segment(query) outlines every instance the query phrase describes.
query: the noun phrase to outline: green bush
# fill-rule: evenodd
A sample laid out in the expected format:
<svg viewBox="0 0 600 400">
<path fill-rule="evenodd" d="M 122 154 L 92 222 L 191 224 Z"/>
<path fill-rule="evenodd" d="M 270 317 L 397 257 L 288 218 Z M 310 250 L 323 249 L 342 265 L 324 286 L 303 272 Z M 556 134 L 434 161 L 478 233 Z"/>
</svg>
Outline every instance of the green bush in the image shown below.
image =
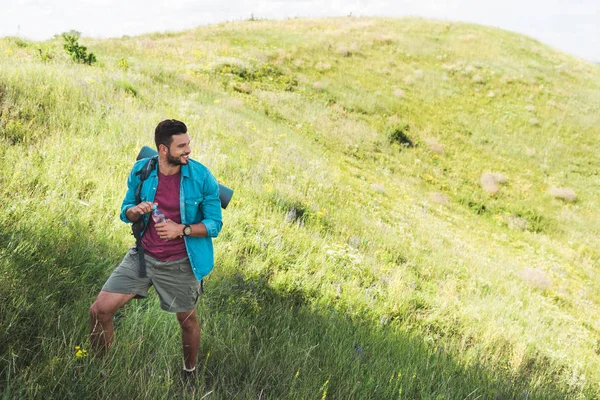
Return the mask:
<svg viewBox="0 0 600 400">
<path fill-rule="evenodd" d="M 54 57 L 54 53 L 53 48 L 47 45 L 45 45 L 39 44 L 36 49 L 38 53 L 39 57 L 42 62 L 47 62 L 53 59 Z"/>
<path fill-rule="evenodd" d="M 84 64 L 91 65 L 97 61 L 96 56 L 92 53 L 87 54 L 87 47 L 80 45 L 78 41 L 80 36 L 80 33 L 76 31 L 69 31 L 71 32 L 66 32 L 61 35 L 65 41 L 63 45 L 64 49 L 71 57 L 75 62 Z"/>
</svg>

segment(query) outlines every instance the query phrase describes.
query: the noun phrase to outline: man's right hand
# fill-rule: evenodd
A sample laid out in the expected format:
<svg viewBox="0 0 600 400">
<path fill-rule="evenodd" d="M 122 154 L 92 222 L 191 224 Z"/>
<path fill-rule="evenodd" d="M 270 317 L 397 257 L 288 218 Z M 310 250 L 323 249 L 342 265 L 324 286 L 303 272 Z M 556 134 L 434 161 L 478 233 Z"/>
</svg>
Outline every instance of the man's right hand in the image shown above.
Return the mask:
<svg viewBox="0 0 600 400">
<path fill-rule="evenodd" d="M 141 215 L 146 214 L 151 212 L 155 203 L 151 202 L 142 202 L 137 205 L 129 208 L 126 212 L 126 215 L 129 220 L 133 222 L 137 221 Z"/>
</svg>

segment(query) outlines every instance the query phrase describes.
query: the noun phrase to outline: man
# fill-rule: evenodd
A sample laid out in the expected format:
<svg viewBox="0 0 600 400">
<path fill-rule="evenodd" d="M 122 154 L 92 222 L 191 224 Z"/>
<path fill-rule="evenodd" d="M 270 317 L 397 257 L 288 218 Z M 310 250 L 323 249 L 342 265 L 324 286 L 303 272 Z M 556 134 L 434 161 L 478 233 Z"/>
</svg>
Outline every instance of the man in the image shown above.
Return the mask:
<svg viewBox="0 0 600 400">
<path fill-rule="evenodd" d="M 140 194 L 140 204 L 136 203 L 136 191 L 140 182 L 139 171 L 146 165 L 147 159 L 136 162 L 128 178 L 128 188 L 122 204 L 120 217 L 126 224 L 143 218 L 146 223 L 141 242 L 145 256 L 145 273 L 140 273 L 140 258 L 136 248 L 130 249 L 119 266 L 111 274 L 90 309 L 90 338 L 93 347 L 102 352 L 108 349 L 113 341 L 113 327 L 112 318 L 116 311 L 134 297 L 146 297 L 149 287 L 153 285 L 160 299 L 160 307 L 167 311 L 175 313 L 181 327 L 184 362 L 184 374 L 192 374 L 196 366 L 200 341 L 200 328 L 196 311 L 196 304 L 201 291 L 201 279 L 212 270 L 214 263 L 212 239 L 218 235 L 222 227 L 221 206 L 217 181 L 206 167 L 190 158 L 190 141 L 185 123 L 175 120 L 166 120 L 159 123 L 155 130 L 155 141 L 158 152 L 157 166 L 142 183 Z M 155 205 L 165 214 L 166 222 L 156 223 L 149 216 Z"/>
</svg>

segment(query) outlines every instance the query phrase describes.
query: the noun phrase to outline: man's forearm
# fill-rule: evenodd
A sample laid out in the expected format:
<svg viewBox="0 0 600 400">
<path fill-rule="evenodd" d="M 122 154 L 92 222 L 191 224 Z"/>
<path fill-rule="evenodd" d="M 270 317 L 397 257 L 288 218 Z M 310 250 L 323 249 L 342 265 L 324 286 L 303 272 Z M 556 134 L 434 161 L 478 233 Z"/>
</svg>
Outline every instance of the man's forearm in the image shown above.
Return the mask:
<svg viewBox="0 0 600 400">
<path fill-rule="evenodd" d="M 133 210 L 136 207 L 130 207 L 126 212 L 126 216 L 130 221 L 135 222 L 140 218 L 141 214 L 138 213 Z"/>
</svg>

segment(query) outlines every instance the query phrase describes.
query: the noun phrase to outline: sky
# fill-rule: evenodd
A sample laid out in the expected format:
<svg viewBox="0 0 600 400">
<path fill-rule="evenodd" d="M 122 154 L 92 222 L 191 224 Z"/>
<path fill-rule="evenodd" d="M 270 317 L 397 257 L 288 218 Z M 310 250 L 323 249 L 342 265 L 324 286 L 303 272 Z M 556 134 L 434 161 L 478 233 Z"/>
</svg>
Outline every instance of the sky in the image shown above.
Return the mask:
<svg viewBox="0 0 600 400">
<path fill-rule="evenodd" d="M 83 36 L 104 37 L 116 37 L 153 32 L 176 31 L 227 21 L 249 19 L 252 15 L 256 18 L 279 19 L 298 17 L 342 16 L 415 16 L 441 20 L 471 22 L 500 28 L 524 34 L 564 52 L 595 62 L 600 62 L 600 0 L 319 0 L 230 0 L 226 1 L 204 0 L 0 0 L 0 36 L 20 36 L 28 39 L 41 40 L 50 38 L 55 34 L 73 29 L 82 32 Z"/>
</svg>

